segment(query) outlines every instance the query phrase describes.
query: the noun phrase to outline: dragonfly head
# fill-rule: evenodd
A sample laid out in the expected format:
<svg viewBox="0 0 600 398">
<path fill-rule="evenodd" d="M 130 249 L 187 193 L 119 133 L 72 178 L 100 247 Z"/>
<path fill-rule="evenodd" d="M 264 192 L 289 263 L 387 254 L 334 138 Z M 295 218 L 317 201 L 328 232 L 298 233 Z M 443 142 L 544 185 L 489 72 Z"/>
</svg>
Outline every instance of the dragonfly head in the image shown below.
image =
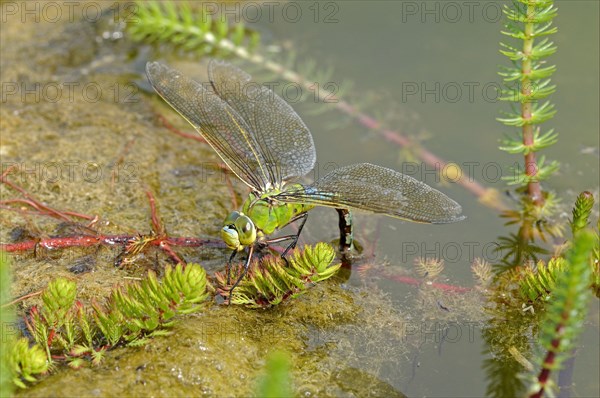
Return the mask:
<svg viewBox="0 0 600 398">
<path fill-rule="evenodd" d="M 250 245 L 256 241 L 257 235 L 257 230 L 253 222 L 249 217 L 238 211 L 233 211 L 224 221 L 224 225 L 221 231 L 221 236 L 226 245 L 231 249 L 240 251 L 246 246 Z"/>
</svg>

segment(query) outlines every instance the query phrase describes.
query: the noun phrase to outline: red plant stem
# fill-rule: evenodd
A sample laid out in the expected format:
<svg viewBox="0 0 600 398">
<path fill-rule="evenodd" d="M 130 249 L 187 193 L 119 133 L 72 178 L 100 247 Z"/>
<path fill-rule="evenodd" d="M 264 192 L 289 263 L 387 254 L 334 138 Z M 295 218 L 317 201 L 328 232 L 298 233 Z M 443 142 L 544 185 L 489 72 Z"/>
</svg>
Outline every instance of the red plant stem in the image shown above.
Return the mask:
<svg viewBox="0 0 600 398">
<path fill-rule="evenodd" d="M 555 335 L 558 336 L 551 341 L 551 349 L 549 349 L 546 355 L 542 364 L 542 369 L 538 377 L 538 381 L 540 386 L 539 390 L 530 396 L 530 398 L 542 398 L 553 368 L 557 350 L 558 350 L 560 343 L 564 326 L 564 322 L 560 322 L 556 327 L 555 331 Z M 566 320 L 570 315 L 566 312 L 562 312 L 562 319 Z"/>
<path fill-rule="evenodd" d="M 9 244 L 0 244 L 0 250 L 8 252 L 21 252 L 29 250 L 35 250 L 38 246 L 49 250 L 70 247 L 87 247 L 101 245 L 125 245 L 137 237 L 126 235 L 82 235 L 80 236 L 56 237 L 32 240 Z M 170 246 L 181 246 L 190 247 L 209 246 L 222 247 L 223 243 L 219 240 L 209 240 L 193 238 L 171 238 L 167 237 L 157 212 L 156 201 L 151 191 L 146 191 L 151 211 L 151 219 L 154 232 L 157 236 L 148 243 L 158 246 L 177 262 L 182 262 L 178 255 L 172 250 Z M 31 214 L 46 215 L 72 222 L 68 215 L 91 220 L 91 224 L 95 223 L 98 218 L 73 212 L 60 212 L 44 205 L 22 188 L 11 182 L 6 178 L 13 167 L 9 167 L 0 177 L 0 182 L 5 183 L 28 199 L 13 199 L 0 201 L 0 207 L 23 213 L 30 213 L 25 210 L 12 207 L 6 204 L 17 203 L 25 204 L 36 210 Z"/>
<path fill-rule="evenodd" d="M 10 244 L 0 244 L 0 250 L 8 252 L 21 252 L 34 249 L 37 246 L 43 247 L 47 249 L 55 249 L 71 247 L 81 247 L 101 245 L 105 245 L 112 246 L 120 244 L 125 244 L 136 237 L 133 236 L 123 235 L 109 235 L 93 237 L 88 236 L 57 238 L 51 238 L 40 240 L 22 242 Z M 177 237 L 162 239 L 158 238 L 150 242 L 151 245 L 158 246 L 172 257 L 177 262 L 182 262 L 180 258 L 172 251 L 171 246 L 182 247 L 225 247 L 221 240 Z M 383 272 L 379 272 L 384 278 L 400 283 L 416 286 L 423 284 L 423 280 L 405 276 L 391 275 Z M 464 287 L 440 283 L 432 283 L 431 286 L 437 289 L 457 293 L 465 293 L 471 291 L 471 288 Z"/>
<path fill-rule="evenodd" d="M 7 199 L 9 200 L 0 201 L 0 207 L 3 208 L 12 210 L 17 211 L 21 213 L 27 213 L 41 215 L 47 215 L 54 218 L 64 219 L 66 215 L 93 221 L 98 216 L 90 216 L 85 214 L 69 211 L 59 211 L 55 210 L 45 207 L 51 210 L 45 210 L 41 209 L 39 203 L 34 202 L 30 200 L 24 199 Z M 20 209 L 16 209 L 12 207 L 5 205 L 12 203 L 20 203 L 25 204 L 37 210 L 34 212 L 28 212 L 24 210 Z M 72 220 L 67 218 L 67 221 L 72 222 Z M 58 212 L 61 216 L 56 216 Z"/>
<path fill-rule="evenodd" d="M 164 240 L 163 240 L 159 242 L 159 247 L 164 251 L 173 259 L 176 264 L 185 264 L 185 263 L 171 248 L 168 242 Z"/>
<path fill-rule="evenodd" d="M 8 252 L 21 252 L 29 250 L 33 250 L 37 247 L 42 247 L 48 249 L 57 249 L 71 247 L 85 247 L 101 245 L 108 245 L 110 246 L 126 244 L 135 238 L 135 236 L 125 235 L 103 235 L 91 236 L 80 236 L 58 237 L 27 241 L 9 244 L 0 244 L 0 250 Z M 158 246 L 163 250 L 177 263 L 182 262 L 178 255 L 171 249 L 171 246 L 188 247 L 200 247 L 204 246 L 215 247 L 224 247 L 222 240 L 217 240 L 179 237 L 180 238 L 170 238 L 165 236 L 164 232 L 160 233 L 162 227 L 156 209 L 156 204 L 155 199 L 151 192 L 147 190 L 146 194 L 148 198 L 152 216 L 152 222 L 155 233 L 160 234 L 156 238 L 149 242 L 151 245 Z M 387 278 L 402 283 L 412 285 L 420 285 L 422 280 L 404 276 L 390 275 L 383 275 Z M 433 287 L 442 290 L 463 293 L 471 289 L 463 287 L 437 283 L 432 283 Z M 19 189 L 20 193 L 25 191 Z M 35 207 L 35 202 L 31 205 Z M 40 211 L 41 215 L 45 213 Z"/>
<path fill-rule="evenodd" d="M 538 380 L 541 387 L 538 391 L 531 395 L 530 394 L 530 398 L 542 398 L 544 394 L 547 383 L 551 373 L 551 367 L 554 362 L 556 355 L 556 351 L 549 350 L 546 355 L 544 359 L 541 372 L 538 376 Z M 560 339 L 553 339 L 551 343 L 553 349 L 557 349 L 560 342 Z"/>
<path fill-rule="evenodd" d="M 52 217 L 64 220 L 65 221 L 72 221 L 69 217 L 59 211 L 53 209 L 49 207 L 44 205 L 27 192 L 22 188 L 14 184 L 6 179 L 4 173 L 0 180 L 0 182 L 4 183 L 14 189 L 22 193 L 28 200 L 19 199 L 11 200 L 14 202 L 18 202 L 25 203 L 33 207 L 40 212 L 43 212 L 47 214 Z M 12 202 L 10 201 L 2 201 L 3 204 Z"/>
<path fill-rule="evenodd" d="M 38 291 L 29 293 L 25 295 L 19 297 L 11 301 L 1 305 L 0 307 L 2 308 L 6 308 L 13 305 L 25 300 L 26 299 L 40 295 L 44 291 L 40 290 Z"/>
<path fill-rule="evenodd" d="M 162 225 L 156 209 L 156 202 L 154 197 L 152 193 L 148 190 L 146 194 L 148 198 L 151 211 L 151 218 L 152 222 L 153 230 L 157 235 L 161 237 L 165 235 L 164 227 Z"/>
<path fill-rule="evenodd" d="M 45 205 L 34 197 L 24 189 L 10 181 L 9 181 L 7 177 L 9 173 L 15 166 L 10 166 L 0 177 L 0 182 L 21 193 L 26 199 L 13 199 L 0 201 L 0 204 L 5 205 L 9 203 L 22 203 L 27 205 L 36 209 L 38 214 L 43 214 L 66 221 L 72 222 L 68 215 L 89 220 L 94 220 L 93 216 L 72 212 L 65 212 L 57 210 Z"/>
<path fill-rule="evenodd" d="M 4 200 L 0 202 L 4 205 L 5 205 L 13 203 L 18 203 L 27 205 L 37 210 L 37 214 L 43 214 L 48 215 L 55 218 L 64 218 L 62 217 L 57 217 L 56 213 L 48 211 L 45 209 L 41 208 L 40 204 L 36 202 L 29 199 L 7 199 L 9 200 Z M 9 206 L 5 206 L 3 207 L 10 208 Z"/>
<path fill-rule="evenodd" d="M 50 332 L 48 336 L 47 342 L 47 346 L 50 347 L 51 347 L 53 341 L 56 334 L 56 330 L 55 327 L 51 327 L 50 330 Z"/>
<path fill-rule="evenodd" d="M 528 182 L 528 193 L 533 203 L 538 206 L 542 206 L 544 203 L 540 181 L 536 179 L 533 179 Z M 525 168 L 525 172 L 528 177 L 536 177 L 538 169 L 536 156 L 535 152 L 532 151 L 524 156 Z M 532 125 L 526 125 L 522 127 L 523 135 L 523 144 L 530 147 L 534 145 L 534 134 Z M 522 112 L 523 110 L 522 116 L 525 120 L 531 118 L 531 104 L 527 103 L 523 105 Z"/>
</svg>

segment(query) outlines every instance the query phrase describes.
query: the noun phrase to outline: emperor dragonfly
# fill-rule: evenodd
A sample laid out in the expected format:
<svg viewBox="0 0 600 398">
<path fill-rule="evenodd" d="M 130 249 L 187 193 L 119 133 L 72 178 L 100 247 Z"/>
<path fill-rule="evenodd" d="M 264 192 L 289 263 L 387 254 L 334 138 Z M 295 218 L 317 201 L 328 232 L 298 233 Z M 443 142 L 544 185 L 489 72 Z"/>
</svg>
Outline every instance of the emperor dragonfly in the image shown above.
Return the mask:
<svg viewBox="0 0 600 398">
<path fill-rule="evenodd" d="M 315 167 L 316 152 L 310 131 L 289 104 L 268 88 L 252 81 L 251 76 L 227 62 L 211 61 L 208 68 L 210 85 L 204 85 L 185 77 L 178 71 L 157 62 L 147 63 L 146 70 L 148 79 L 158 94 L 192 125 L 211 146 L 237 177 L 252 189 L 240 211 L 232 211 L 224 221 L 221 236 L 226 245 L 233 250 L 227 268 L 237 253 L 248 247 L 248 256 L 242 273 L 230 289 L 230 295 L 246 273 L 255 249 L 287 240 L 292 241 L 280 256 L 287 262 L 285 256 L 296 244 L 310 210 L 316 205 L 332 207 L 347 213 L 348 209 L 357 209 L 422 223 L 450 223 L 464 219 L 460 205 L 439 191 L 411 177 L 387 168 L 367 163 L 355 164 L 338 168 L 309 185 L 303 185 L 293 180 L 306 175 Z M 267 236 L 295 221 L 300 221 L 297 233 L 272 239 Z"/>
</svg>

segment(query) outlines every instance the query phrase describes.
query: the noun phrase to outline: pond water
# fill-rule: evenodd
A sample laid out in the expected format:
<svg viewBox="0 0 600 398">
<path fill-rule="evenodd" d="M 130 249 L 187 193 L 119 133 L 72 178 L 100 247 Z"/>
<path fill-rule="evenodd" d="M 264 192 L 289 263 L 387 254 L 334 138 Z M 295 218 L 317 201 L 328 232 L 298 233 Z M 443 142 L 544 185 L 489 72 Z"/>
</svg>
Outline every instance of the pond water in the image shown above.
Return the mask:
<svg viewBox="0 0 600 398">
<path fill-rule="evenodd" d="M 144 348 L 112 350 L 100 366 L 74 370 L 62 368 L 19 395 L 167 395 L 245 396 L 252 393 L 268 352 L 276 346 L 290 353 L 296 393 L 305 396 L 495 396 L 513 381 L 493 372 L 494 341 L 501 339 L 490 331 L 483 293 L 473 288 L 462 294 L 430 286 L 414 269 L 415 258 L 443 258 L 445 267 L 434 283 L 470 288 L 475 285 L 471 265 L 478 257 L 497 264 L 503 255 L 494 252 L 500 237 L 516 231 L 490 206 L 459 184 L 440 180 L 433 167 L 418 157 L 420 147 L 464 169 L 480 186 L 504 192 L 508 187 L 502 179 L 521 158 L 498 150 L 500 138 L 515 133 L 495 120 L 508 105 L 497 100 L 498 66 L 508 62 L 498 51 L 502 35 L 501 2 L 342 2 L 228 3 L 262 35 L 262 49 L 279 61 L 295 55 L 299 63 L 314 62 L 317 71 L 333 68 L 323 87 L 347 88 L 340 97 L 402 137 L 410 137 L 416 148 L 401 147 L 340 111 L 339 103 L 294 100 L 295 90 L 256 64 L 229 56 L 228 60 L 255 74 L 259 81 L 276 82 L 312 132 L 317 152 L 316 172 L 321 175 L 335 165 L 369 162 L 402 171 L 439 189 L 462 205 L 466 220 L 456 224 L 426 225 L 366 214 L 356 214 L 356 237 L 364 252 L 351 269 L 279 307 L 262 312 L 207 304 L 207 310 L 177 323 L 173 335 L 154 339 Z M 51 207 L 99 217 L 93 228 L 103 234 L 135 235 L 152 231 L 147 191 L 155 195 L 160 217 L 169 235 L 217 240 L 223 219 L 248 193 L 243 184 L 214 166 L 220 161 L 208 145 L 173 134 L 157 117 L 161 114 L 175 128 L 191 134 L 193 129 L 152 92 L 143 73 L 145 62 L 159 59 L 204 82 L 208 57 L 195 58 L 134 41 L 108 18 L 95 19 L 94 9 L 110 10 L 111 2 L 31 2 L 31 12 L 25 12 L 24 3 L 4 1 L 2 5 L 1 65 L 2 99 L 0 113 L 2 173 L 12 166 L 11 180 Z M 598 197 L 599 65 L 598 2 L 559 2 L 558 33 L 553 36 L 559 51 L 548 61 L 558 67 L 552 79 L 559 89 L 551 98 L 559 112 L 547 125 L 559 132 L 559 143 L 542 151 L 548 158 L 560 161 L 562 169 L 543 186 L 561 197 L 560 219 L 566 221 L 577 193 L 588 189 Z M 104 297 L 112 286 L 164 266 L 169 260 L 159 251 L 144 252 L 126 269 L 113 267 L 120 248 L 101 247 L 25 252 L 13 255 L 15 297 L 37 291 L 58 275 L 78 281 L 82 300 Z M 572 396 L 599 396 L 599 305 L 594 297 L 577 353 L 572 380 Z M 77 234 L 80 230 L 59 220 L 2 208 L 0 243 L 13 243 L 18 232 L 33 238 Z M 337 239 L 337 214 L 328 208 L 311 211 L 300 244 Z M 200 262 L 210 273 L 223 268 L 229 254 L 223 246 L 176 250 L 187 262 Z M 68 269 L 78 264 L 87 264 L 92 271 L 75 275 Z M 19 196 L 15 191 L 1 185 L 2 201 Z M 512 208 L 517 204 L 501 193 L 499 200 Z M 24 302 L 24 308 L 37 302 L 35 298 Z M 593 213 L 594 225 L 598 217 L 597 204 Z"/>
</svg>

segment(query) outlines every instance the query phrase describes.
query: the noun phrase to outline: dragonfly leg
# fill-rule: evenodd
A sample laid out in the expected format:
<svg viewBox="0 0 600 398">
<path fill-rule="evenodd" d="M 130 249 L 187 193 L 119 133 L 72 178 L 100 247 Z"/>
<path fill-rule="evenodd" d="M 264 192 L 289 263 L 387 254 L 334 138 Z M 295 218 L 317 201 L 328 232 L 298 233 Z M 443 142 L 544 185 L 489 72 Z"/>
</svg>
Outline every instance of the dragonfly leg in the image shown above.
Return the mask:
<svg viewBox="0 0 600 398">
<path fill-rule="evenodd" d="M 227 285 L 231 284 L 230 283 L 230 269 L 231 263 L 235 257 L 237 253 L 237 250 L 234 250 L 231 255 L 227 263 L 226 269 L 227 279 Z"/>
<path fill-rule="evenodd" d="M 229 297 L 228 304 L 231 304 L 231 300 L 234 289 L 235 289 L 244 277 L 247 274 L 252 257 L 254 250 L 254 245 L 251 245 L 249 249 L 248 256 L 244 266 L 244 269 L 241 274 L 233 285 L 229 290 Z M 229 277 L 228 279 L 228 285 L 229 283 Z M 233 254 L 232 257 L 233 259 Z"/>
<path fill-rule="evenodd" d="M 291 223 L 296 221 L 301 220 L 297 233 L 293 235 L 288 235 L 281 237 L 276 238 L 266 241 L 267 244 L 281 242 L 286 240 L 290 240 L 292 241 L 287 247 L 281 255 L 282 260 L 283 259 L 287 266 L 290 266 L 286 256 L 291 249 L 295 248 L 296 245 L 302 230 L 306 222 L 308 217 L 308 213 L 303 213 L 299 215 L 294 217 L 293 217 L 287 225 Z"/>
<path fill-rule="evenodd" d="M 353 249 L 353 221 L 351 212 L 347 209 L 335 209 L 338 213 L 339 219 L 339 227 L 340 231 L 339 248 L 341 252 L 349 251 Z"/>
<path fill-rule="evenodd" d="M 300 235 L 303 228 L 306 223 L 308 217 L 308 213 L 303 213 L 295 217 L 290 220 L 290 223 L 301 219 L 301 221 L 297 232 L 292 239 L 292 243 L 285 249 L 281 256 L 286 262 L 287 265 L 287 260 L 285 260 L 285 257 L 288 252 L 296 246 L 298 240 Z"/>
</svg>

